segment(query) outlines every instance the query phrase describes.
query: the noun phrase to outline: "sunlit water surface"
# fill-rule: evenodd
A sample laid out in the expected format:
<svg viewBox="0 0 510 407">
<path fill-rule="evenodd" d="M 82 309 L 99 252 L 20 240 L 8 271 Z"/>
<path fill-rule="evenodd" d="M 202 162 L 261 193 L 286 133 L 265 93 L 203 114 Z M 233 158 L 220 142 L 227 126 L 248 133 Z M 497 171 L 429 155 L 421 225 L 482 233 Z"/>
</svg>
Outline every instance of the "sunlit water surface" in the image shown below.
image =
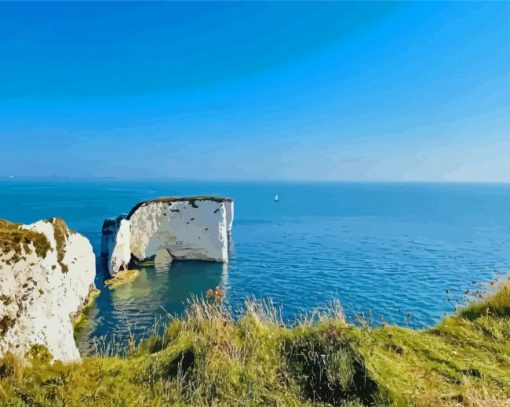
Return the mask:
<svg viewBox="0 0 510 407">
<path fill-rule="evenodd" d="M 307 311 L 322 306 L 335 298 L 340 300 L 349 318 L 361 313 L 370 314 L 375 322 L 382 321 L 417 327 L 430 326 L 465 298 L 463 293 L 494 277 L 508 274 L 510 267 L 510 185 L 482 184 L 273 183 L 233 183 L 90 181 L 53 181 L 0 180 L 0 217 L 24 223 L 53 216 L 63 217 L 71 227 L 89 238 L 99 254 L 102 219 L 127 211 L 140 200 L 169 195 L 213 194 L 231 196 L 236 200 L 231 259 L 228 265 L 196 262 L 175 262 L 167 269 L 144 268 L 138 280 L 111 291 L 103 287 L 104 273 L 100 260 L 96 283 L 101 293 L 79 338 L 81 351 L 89 352 L 112 337 L 124 340 L 130 335 L 139 338 L 148 334 L 155 321 L 167 318 L 167 314 L 180 313 L 191 295 L 203 296 L 208 288 L 223 287 L 229 304 L 237 308 L 245 297 L 272 298 L 288 322 Z M 275 204 L 273 197 L 277 192 L 281 201 Z"/>
</svg>

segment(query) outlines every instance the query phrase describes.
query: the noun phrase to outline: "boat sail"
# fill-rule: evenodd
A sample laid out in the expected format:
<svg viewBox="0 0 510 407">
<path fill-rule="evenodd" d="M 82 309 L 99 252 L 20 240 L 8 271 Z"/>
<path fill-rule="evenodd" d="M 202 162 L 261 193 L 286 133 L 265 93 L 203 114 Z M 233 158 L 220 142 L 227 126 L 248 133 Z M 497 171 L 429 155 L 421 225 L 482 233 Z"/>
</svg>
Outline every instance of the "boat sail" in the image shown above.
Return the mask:
<svg viewBox="0 0 510 407">
<path fill-rule="evenodd" d="M 274 198 L 274 201 L 277 202 L 279 201 L 279 197 L 277 193 Z"/>
</svg>

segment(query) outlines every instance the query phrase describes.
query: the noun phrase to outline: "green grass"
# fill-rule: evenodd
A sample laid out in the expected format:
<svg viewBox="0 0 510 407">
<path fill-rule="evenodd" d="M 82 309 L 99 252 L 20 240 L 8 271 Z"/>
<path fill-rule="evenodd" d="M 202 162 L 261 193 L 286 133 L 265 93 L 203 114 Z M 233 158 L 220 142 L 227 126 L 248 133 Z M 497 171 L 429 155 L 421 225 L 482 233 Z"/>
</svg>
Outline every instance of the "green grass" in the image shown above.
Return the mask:
<svg viewBox="0 0 510 407">
<path fill-rule="evenodd" d="M 44 234 L 29 230 L 23 229 L 20 224 L 14 223 L 0 219 L 0 256 L 11 255 L 3 261 L 8 265 L 13 264 L 21 260 L 25 259 L 25 256 L 35 250 L 38 257 L 45 258 L 49 250 L 52 250 L 50 243 Z M 64 220 L 60 218 L 52 218 L 47 221 L 52 223 L 54 227 L 54 235 L 56 243 L 57 260 L 61 266 L 62 272 L 68 272 L 68 267 L 64 262 L 66 241 L 72 231 L 69 230 Z"/>
<path fill-rule="evenodd" d="M 191 301 L 183 318 L 171 320 L 163 336 L 153 336 L 135 346 L 129 343 L 126 357 L 106 356 L 85 357 L 80 365 L 49 364 L 49 356 L 42 347 L 37 347 L 28 356 L 32 363 L 24 365 L 10 354 L 0 362 L 0 405 L 76 406 L 81 405 L 129 406 L 133 405 L 248 406 L 300 406 L 323 405 L 348 406 L 372 405 L 433 406 L 510 406 L 510 349 L 509 284 L 505 283 L 496 293 L 482 301 L 471 304 L 429 330 L 415 330 L 392 326 L 373 327 L 347 324 L 338 306 L 332 306 L 330 314 L 308 319 L 293 327 L 283 326 L 276 309 L 269 303 L 247 302 L 244 315 L 236 321 L 223 303 L 198 300 Z"/>
<path fill-rule="evenodd" d="M 74 332 L 75 336 L 79 334 L 81 330 L 85 327 L 87 323 L 90 310 L 93 308 L 96 299 L 100 294 L 100 290 L 96 289 L 97 288 L 92 287 L 90 291 L 86 302 L 80 310 L 72 319 L 73 326 L 75 330 Z"/>
<path fill-rule="evenodd" d="M 28 230 L 21 228 L 21 225 L 0 219 L 0 257 L 8 255 L 12 256 L 4 260 L 6 264 L 13 264 L 21 260 L 25 255 L 31 253 L 34 249 L 38 257 L 44 258 L 51 247 L 49 242 L 45 235 L 41 233 Z"/>
</svg>

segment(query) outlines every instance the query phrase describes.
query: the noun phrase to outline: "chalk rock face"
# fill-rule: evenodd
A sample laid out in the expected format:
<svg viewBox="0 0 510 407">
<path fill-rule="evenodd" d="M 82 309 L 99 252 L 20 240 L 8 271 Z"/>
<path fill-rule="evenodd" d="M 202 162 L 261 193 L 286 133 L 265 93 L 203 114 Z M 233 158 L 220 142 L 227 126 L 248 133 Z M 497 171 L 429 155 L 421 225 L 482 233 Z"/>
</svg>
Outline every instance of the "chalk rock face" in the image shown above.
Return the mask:
<svg viewBox="0 0 510 407">
<path fill-rule="evenodd" d="M 105 226 L 108 221 L 108 227 L 103 226 L 103 238 L 108 259 L 110 274 L 114 274 L 124 267 L 127 256 L 124 250 L 117 250 L 117 246 L 129 241 L 131 261 L 135 263 L 147 260 L 160 260 L 168 255 L 174 260 L 198 260 L 222 262 L 228 262 L 228 245 L 233 219 L 233 201 L 227 198 L 209 197 L 200 197 L 178 198 L 171 197 L 141 202 L 133 208 L 128 216 L 114 223 L 110 220 L 105 221 Z M 124 233 L 128 227 L 127 223 L 123 231 L 121 223 L 129 221 L 129 237 Z M 112 232 L 111 237 L 105 237 L 104 233 L 108 233 Z"/>
<path fill-rule="evenodd" d="M 231 235 L 233 222 L 234 214 L 234 205 L 232 200 L 229 200 L 224 203 L 226 214 L 227 232 L 230 236 Z"/>
<path fill-rule="evenodd" d="M 156 253 L 154 261 L 156 267 L 163 267 L 167 266 L 173 261 L 172 257 L 170 253 L 167 249 L 159 249 Z"/>
<path fill-rule="evenodd" d="M 9 351 L 22 357 L 35 345 L 45 345 L 55 359 L 67 362 L 80 360 L 80 356 L 74 340 L 72 320 L 80 311 L 94 289 L 95 267 L 95 257 L 90 242 L 83 236 L 69 230 L 63 219 L 54 218 L 27 225 L 20 225 L 0 220 L 0 357 Z"/>
<path fill-rule="evenodd" d="M 106 219 L 103 224 L 102 233 L 102 245 L 101 252 L 102 256 L 106 258 L 109 272 L 112 275 L 118 271 L 127 269 L 131 259 L 130 243 L 131 237 L 130 226 L 130 222 L 127 218 L 127 214 L 123 214 L 114 219 Z"/>
</svg>

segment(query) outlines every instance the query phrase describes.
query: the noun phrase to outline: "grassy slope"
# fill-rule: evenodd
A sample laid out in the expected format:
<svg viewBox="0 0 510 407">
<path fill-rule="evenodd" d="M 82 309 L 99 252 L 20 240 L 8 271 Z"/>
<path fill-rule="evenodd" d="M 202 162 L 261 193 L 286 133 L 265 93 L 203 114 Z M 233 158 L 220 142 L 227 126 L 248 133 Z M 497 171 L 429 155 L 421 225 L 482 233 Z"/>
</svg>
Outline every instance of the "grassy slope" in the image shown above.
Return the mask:
<svg viewBox="0 0 510 407">
<path fill-rule="evenodd" d="M 42 348 L 34 349 L 32 367 L 24 366 L 15 358 L 7 357 L 0 364 L 0 404 L 5 405 L 199 405 L 360 405 L 365 404 L 390 405 L 423 405 L 510 406 L 510 288 L 508 283 L 482 302 L 473 304 L 429 330 L 419 331 L 391 326 L 375 328 L 347 325 L 339 311 L 293 328 L 284 328 L 269 305 L 249 303 L 243 318 L 236 322 L 223 305 L 197 301 L 191 304 L 185 316 L 170 323 L 163 337 L 149 339 L 130 351 L 130 357 L 88 357 L 79 365 L 48 364 L 49 357 Z"/>
</svg>

